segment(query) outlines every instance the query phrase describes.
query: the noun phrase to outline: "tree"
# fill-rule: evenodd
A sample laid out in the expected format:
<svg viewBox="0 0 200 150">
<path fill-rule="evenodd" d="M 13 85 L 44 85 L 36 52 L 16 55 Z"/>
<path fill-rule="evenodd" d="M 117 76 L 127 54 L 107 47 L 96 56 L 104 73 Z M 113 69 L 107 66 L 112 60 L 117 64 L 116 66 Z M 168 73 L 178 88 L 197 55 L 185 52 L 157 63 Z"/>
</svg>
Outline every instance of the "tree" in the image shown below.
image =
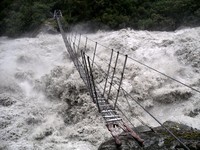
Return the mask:
<svg viewBox="0 0 200 150">
<path fill-rule="evenodd" d="M 111 27 L 111 28 L 116 29 L 127 27 L 131 27 L 137 29 L 160 30 L 172 30 L 176 29 L 179 25 L 200 25 L 200 5 L 199 0 L 116 0 L 56 0 L 58 1 L 52 0 L 2 0 L 0 3 L 1 12 L 0 13 L 0 34 L 6 34 L 11 36 L 18 35 L 25 33 L 25 32 L 33 30 L 45 22 L 47 19 L 52 17 L 52 14 L 55 9 L 60 9 L 66 21 L 70 24 L 74 24 L 82 22 L 87 22 L 102 23 Z"/>
</svg>

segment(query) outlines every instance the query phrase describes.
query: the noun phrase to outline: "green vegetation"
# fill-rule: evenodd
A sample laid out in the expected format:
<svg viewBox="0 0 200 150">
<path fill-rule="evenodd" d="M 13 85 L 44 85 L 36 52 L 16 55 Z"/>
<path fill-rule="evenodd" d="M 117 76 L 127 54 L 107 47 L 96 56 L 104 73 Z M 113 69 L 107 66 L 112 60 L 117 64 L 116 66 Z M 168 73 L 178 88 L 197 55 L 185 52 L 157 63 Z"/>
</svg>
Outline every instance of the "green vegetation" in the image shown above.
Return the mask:
<svg viewBox="0 0 200 150">
<path fill-rule="evenodd" d="M 3 34 L 3 33 L 9 36 L 17 36 L 28 31 L 31 31 L 35 29 L 44 22 L 47 18 L 51 17 L 50 13 L 52 6 L 53 8 L 54 3 L 49 0 L 43 0 L 39 1 L 31 0 L 5 0 L 0 2 L 0 9 L 1 7 L 0 17 L 1 21 L 0 22 L 0 33 Z"/>
<path fill-rule="evenodd" d="M 45 21 L 53 16 L 53 9 L 60 9 L 62 12 L 66 21 L 70 24 L 74 24 L 82 22 L 92 22 L 96 24 L 104 24 L 108 26 L 113 29 L 117 29 L 126 27 L 130 27 L 136 29 L 159 30 L 173 30 L 177 29 L 181 25 L 191 26 L 195 26 L 200 24 L 200 4 L 199 0 L 56 0 L 58 1 L 50 0 L 4 0 L 0 2 L 0 35 L 5 34 L 11 36 L 15 36 L 35 29 Z"/>
</svg>

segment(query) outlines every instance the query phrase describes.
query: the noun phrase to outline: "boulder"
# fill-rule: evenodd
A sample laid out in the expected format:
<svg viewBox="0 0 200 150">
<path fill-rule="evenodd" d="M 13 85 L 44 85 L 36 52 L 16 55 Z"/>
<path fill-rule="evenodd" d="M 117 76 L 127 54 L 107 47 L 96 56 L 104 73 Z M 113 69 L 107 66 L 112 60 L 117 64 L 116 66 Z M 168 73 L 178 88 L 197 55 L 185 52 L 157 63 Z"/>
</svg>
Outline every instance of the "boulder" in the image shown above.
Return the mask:
<svg viewBox="0 0 200 150">
<path fill-rule="evenodd" d="M 120 135 L 120 139 L 122 143 L 120 147 L 115 144 L 115 140 L 112 138 L 107 141 L 103 142 L 98 149 L 99 150 L 171 150 L 184 150 L 184 147 L 163 128 L 160 126 L 161 127 L 156 127 L 151 130 L 146 130 L 142 131 L 142 130 L 138 128 L 137 130 L 141 130 L 137 132 L 143 140 L 144 138 L 144 145 L 142 148 L 130 135 L 126 135 L 123 133 Z M 168 121 L 163 124 L 164 125 L 171 131 L 183 142 L 191 149 L 189 150 L 200 150 L 200 130 L 194 129 L 188 126 L 181 124 L 169 121 Z"/>
</svg>

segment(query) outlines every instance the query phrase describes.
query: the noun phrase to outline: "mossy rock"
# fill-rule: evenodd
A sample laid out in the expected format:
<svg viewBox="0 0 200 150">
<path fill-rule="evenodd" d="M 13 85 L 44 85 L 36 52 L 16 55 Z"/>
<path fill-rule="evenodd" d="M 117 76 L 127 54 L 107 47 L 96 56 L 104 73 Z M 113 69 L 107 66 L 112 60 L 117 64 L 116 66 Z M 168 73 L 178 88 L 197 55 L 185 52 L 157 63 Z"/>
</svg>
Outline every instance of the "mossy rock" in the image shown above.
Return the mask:
<svg viewBox="0 0 200 150">
<path fill-rule="evenodd" d="M 152 130 L 151 130 L 139 133 L 140 137 L 145 141 L 143 147 L 139 146 L 139 145 L 130 135 L 122 136 L 124 134 L 123 132 L 121 136 L 120 134 L 120 139 L 122 143 L 121 147 L 117 147 L 113 138 L 101 144 L 98 150 L 149 150 L 173 150 L 178 149 L 180 150 L 185 148 L 173 137 L 164 129 L 161 127 L 157 127 Z M 192 150 L 199 150 L 200 148 L 200 131 L 198 130 L 185 125 L 173 122 L 168 121 L 163 124 L 164 125 L 172 132 L 186 145 Z"/>
</svg>

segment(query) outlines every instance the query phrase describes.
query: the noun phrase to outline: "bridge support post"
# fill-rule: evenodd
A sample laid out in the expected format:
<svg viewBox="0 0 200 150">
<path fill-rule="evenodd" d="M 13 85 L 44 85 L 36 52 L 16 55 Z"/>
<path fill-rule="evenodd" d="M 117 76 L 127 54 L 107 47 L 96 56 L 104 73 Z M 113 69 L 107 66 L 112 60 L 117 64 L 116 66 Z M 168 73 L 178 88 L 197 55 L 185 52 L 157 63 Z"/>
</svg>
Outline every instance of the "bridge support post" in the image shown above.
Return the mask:
<svg viewBox="0 0 200 150">
<path fill-rule="evenodd" d="M 119 94 L 122 82 L 123 78 L 126 65 L 128 55 L 125 55 L 125 60 L 123 68 L 121 75 L 121 77 L 120 82 L 118 87 L 116 99 L 114 104 L 114 108 L 115 110 L 116 106 Z"/>
<path fill-rule="evenodd" d="M 95 84 L 93 75 L 91 66 L 90 61 L 89 55 L 87 58 L 89 69 L 91 79 L 92 85 L 94 91 L 94 95 L 95 95 L 97 107 L 98 107 L 98 111 L 101 112 L 98 100 L 98 96 L 96 90 L 96 85 Z"/>
<path fill-rule="evenodd" d="M 115 73 L 118 60 L 119 54 L 119 50 L 117 53 L 114 69 L 113 72 L 111 79 L 109 90 L 108 94 L 107 97 L 108 95 L 107 100 L 109 99 L 109 98 L 112 86 L 113 80 Z"/>
<path fill-rule="evenodd" d="M 131 129 L 128 125 L 123 122 L 123 126 L 125 127 L 125 131 L 130 133 L 131 136 L 137 141 L 140 146 L 143 146 L 144 144 L 144 140 L 140 138 L 138 134 Z"/>
<path fill-rule="evenodd" d="M 130 134 L 136 141 L 140 146 L 144 146 L 144 140 L 140 138 L 138 134 L 131 129 L 128 125 L 123 122 L 118 122 L 114 123 L 115 122 L 108 124 L 106 124 L 106 126 L 115 140 L 116 145 L 120 146 L 123 143 L 121 142 L 119 136 L 120 138 L 119 132 L 121 128 L 125 133 L 126 133 Z"/>
<path fill-rule="evenodd" d="M 115 142 L 117 146 L 121 146 L 122 144 L 122 142 L 120 141 L 118 133 L 116 133 L 115 129 L 118 128 L 118 124 L 106 124 L 106 126 L 115 140 Z"/>
<path fill-rule="evenodd" d="M 97 42 L 95 42 L 95 47 L 93 56 L 92 63 L 92 67 L 93 69 L 93 65 L 96 53 L 97 47 Z"/>
<path fill-rule="evenodd" d="M 94 103 L 96 103 L 93 93 L 92 84 L 91 86 L 91 81 L 88 69 L 86 60 L 85 55 L 85 54 L 81 49 L 81 54 L 82 58 L 83 66 L 85 72 L 85 76 L 86 78 L 87 84 L 89 91 L 90 95 L 92 98 Z"/>
<path fill-rule="evenodd" d="M 111 64 L 112 62 L 113 54 L 113 50 L 112 48 L 110 60 L 108 67 L 107 74 L 106 75 L 106 79 L 103 91 L 103 96 L 104 96 L 106 88 L 109 75 L 110 71 Z"/>
</svg>

